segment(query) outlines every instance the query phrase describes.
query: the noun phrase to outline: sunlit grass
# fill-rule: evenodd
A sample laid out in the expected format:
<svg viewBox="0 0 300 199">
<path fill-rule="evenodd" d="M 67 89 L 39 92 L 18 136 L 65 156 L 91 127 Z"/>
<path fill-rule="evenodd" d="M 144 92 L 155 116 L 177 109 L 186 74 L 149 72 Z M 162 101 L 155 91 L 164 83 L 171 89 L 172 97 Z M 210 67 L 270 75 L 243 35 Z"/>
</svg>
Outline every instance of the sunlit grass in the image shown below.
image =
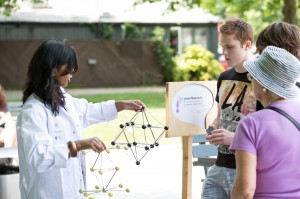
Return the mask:
<svg viewBox="0 0 300 199">
<path fill-rule="evenodd" d="M 138 99 L 145 103 L 148 112 L 158 121 L 163 125 L 167 124 L 166 123 L 165 97 L 165 93 L 159 92 L 147 92 L 142 93 L 118 93 L 110 94 L 88 95 L 78 95 L 73 97 L 80 98 L 84 98 L 93 103 L 100 102 L 108 100 L 125 100 Z M 88 127 L 83 130 L 83 135 L 85 138 L 94 137 L 98 137 L 104 141 L 107 144 L 111 143 L 115 138 L 120 130 L 120 124 L 124 124 L 130 120 L 134 116 L 135 112 L 131 111 L 121 111 L 116 119 L 112 121 L 99 123 Z M 164 136 L 163 134 L 161 142 L 165 142 Z"/>
<path fill-rule="evenodd" d="M 131 111 L 122 111 L 115 120 L 109 122 L 105 122 L 93 125 L 85 129 L 84 130 L 84 136 L 87 137 L 92 137 L 96 136 L 103 140 L 105 143 L 109 143 L 115 139 L 118 134 L 120 130 L 120 124 L 124 124 L 132 119 L 135 114 L 135 112 Z M 155 108 L 151 109 L 147 108 L 148 112 L 157 120 L 163 125 L 161 126 L 165 125 L 165 109 L 163 108 Z M 137 135 L 139 140 L 144 135 Z M 150 117 L 150 122 L 156 122 L 151 118 Z M 163 130 L 162 128 L 161 130 L 156 130 L 162 132 Z"/>
<path fill-rule="evenodd" d="M 150 92 L 148 93 L 123 93 L 111 94 L 91 95 L 85 96 L 83 95 L 74 97 L 84 98 L 91 102 L 99 102 L 113 99 L 114 100 L 121 100 L 138 99 L 142 101 L 146 105 L 148 114 L 156 119 L 149 118 L 150 122 L 155 122 L 155 120 L 161 123 L 162 126 L 166 125 L 166 121 L 165 98 L 165 93 Z M 124 124 L 129 121 L 136 113 L 132 111 L 121 111 L 116 119 L 112 121 L 108 122 L 104 122 L 90 126 L 83 131 L 85 138 L 94 137 L 98 137 L 102 140 L 107 144 L 109 144 L 115 139 L 118 134 L 120 130 L 120 124 Z M 142 139 L 143 135 L 136 135 L 138 139 Z M 166 142 L 165 138 L 164 140 L 165 135 L 163 135 L 161 142 Z M 161 133 L 163 130 L 161 128 Z M 159 133 L 159 130 L 156 131 Z"/>
<path fill-rule="evenodd" d="M 145 93 L 117 93 L 111 94 L 91 95 L 83 95 L 75 96 L 79 98 L 84 98 L 91 102 L 99 102 L 109 100 L 134 100 L 138 99 L 142 101 L 148 108 L 165 108 L 165 93 L 157 92 L 149 92 Z"/>
</svg>

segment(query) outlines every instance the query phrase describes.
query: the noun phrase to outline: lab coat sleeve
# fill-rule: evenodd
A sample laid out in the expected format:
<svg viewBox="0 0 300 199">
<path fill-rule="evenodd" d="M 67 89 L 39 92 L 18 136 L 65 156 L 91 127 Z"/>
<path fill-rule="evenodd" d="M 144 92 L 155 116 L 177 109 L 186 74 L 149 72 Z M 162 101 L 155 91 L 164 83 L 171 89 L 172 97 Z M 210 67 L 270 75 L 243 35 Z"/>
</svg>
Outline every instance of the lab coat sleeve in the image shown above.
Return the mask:
<svg viewBox="0 0 300 199">
<path fill-rule="evenodd" d="M 29 161 L 27 163 L 30 167 L 38 172 L 44 172 L 50 169 L 55 168 L 65 168 L 67 164 L 68 156 L 68 149 L 66 144 L 54 145 L 53 142 L 53 138 L 49 134 L 47 113 L 45 109 L 42 105 L 37 105 L 33 108 L 29 108 L 22 111 L 19 115 L 17 125 L 18 142 L 19 148 L 23 153 L 25 161 Z"/>
<path fill-rule="evenodd" d="M 87 100 L 83 99 L 73 98 L 74 103 L 76 107 L 79 111 L 82 116 L 83 123 L 83 127 L 87 127 L 87 126 L 101 122 L 108 121 L 110 121 L 116 118 L 118 114 L 115 104 L 115 100 L 111 100 L 99 103 L 89 103 Z"/>
</svg>

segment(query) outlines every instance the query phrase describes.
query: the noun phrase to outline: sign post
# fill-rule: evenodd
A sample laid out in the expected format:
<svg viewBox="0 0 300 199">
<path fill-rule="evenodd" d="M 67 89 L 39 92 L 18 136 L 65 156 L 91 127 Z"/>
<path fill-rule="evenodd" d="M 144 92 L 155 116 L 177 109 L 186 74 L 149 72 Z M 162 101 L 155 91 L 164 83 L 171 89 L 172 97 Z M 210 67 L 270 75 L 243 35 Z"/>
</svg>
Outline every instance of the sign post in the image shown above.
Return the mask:
<svg viewBox="0 0 300 199">
<path fill-rule="evenodd" d="M 215 119 L 217 111 L 217 106 L 214 101 L 216 90 L 216 81 L 193 81 L 191 82 L 167 82 L 167 89 L 166 105 L 167 115 L 167 125 L 169 128 L 166 133 L 166 137 L 182 137 L 183 150 L 182 159 L 183 166 L 182 169 L 182 199 L 191 199 L 192 195 L 191 193 L 192 183 L 192 147 L 193 135 L 204 133 L 207 126 L 205 125 L 211 123 Z"/>
</svg>

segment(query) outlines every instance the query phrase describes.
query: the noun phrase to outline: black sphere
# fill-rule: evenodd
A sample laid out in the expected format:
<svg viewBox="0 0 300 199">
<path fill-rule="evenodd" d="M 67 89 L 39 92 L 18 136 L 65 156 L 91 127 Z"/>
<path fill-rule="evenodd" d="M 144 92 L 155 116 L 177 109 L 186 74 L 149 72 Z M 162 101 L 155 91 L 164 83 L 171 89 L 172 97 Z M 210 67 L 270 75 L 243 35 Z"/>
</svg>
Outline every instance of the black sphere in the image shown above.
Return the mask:
<svg viewBox="0 0 300 199">
<path fill-rule="evenodd" d="M 120 127 L 121 129 L 125 127 L 124 126 L 123 124 L 120 124 Z"/>
<path fill-rule="evenodd" d="M 142 125 L 142 129 L 146 129 L 146 125 Z"/>
<path fill-rule="evenodd" d="M 140 165 L 140 161 L 136 161 L 136 165 Z"/>
<path fill-rule="evenodd" d="M 168 130 L 168 127 L 166 126 L 165 125 L 164 130 Z"/>
<path fill-rule="evenodd" d="M 115 141 L 112 141 L 111 144 L 112 145 L 114 146 L 115 145 Z"/>
</svg>

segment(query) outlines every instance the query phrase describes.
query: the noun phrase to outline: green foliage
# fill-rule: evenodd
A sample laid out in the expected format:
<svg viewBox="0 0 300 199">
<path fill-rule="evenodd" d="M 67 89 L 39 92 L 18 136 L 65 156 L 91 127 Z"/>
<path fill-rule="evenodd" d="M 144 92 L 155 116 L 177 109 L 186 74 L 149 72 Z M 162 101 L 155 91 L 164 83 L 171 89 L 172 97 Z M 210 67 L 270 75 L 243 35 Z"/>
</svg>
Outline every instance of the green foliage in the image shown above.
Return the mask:
<svg viewBox="0 0 300 199">
<path fill-rule="evenodd" d="M 167 82 L 174 81 L 174 79 L 176 67 L 175 63 L 173 59 L 174 54 L 174 50 L 171 48 L 170 48 L 168 44 L 164 43 L 165 30 L 163 28 L 159 27 L 155 27 L 152 33 L 151 40 L 154 41 L 156 57 L 157 55 L 159 63 L 160 64 L 164 72 L 164 80 Z"/>
<path fill-rule="evenodd" d="M 11 16 L 11 14 L 15 12 L 19 9 L 20 9 L 20 5 L 19 7 L 18 2 L 20 1 L 16 0 L 0 0 L 0 15 L 4 14 L 2 15 L 7 16 Z M 44 2 L 46 0 L 31 0 L 32 4 L 39 4 Z"/>
<path fill-rule="evenodd" d="M 155 3 L 163 1 L 169 2 L 168 9 L 172 11 L 176 11 L 177 9 L 181 7 L 185 7 L 192 8 L 197 5 L 198 5 L 199 7 L 202 2 L 202 0 L 135 0 L 134 5 L 135 6 L 148 2 L 151 3 Z"/>
<path fill-rule="evenodd" d="M 177 70 L 176 75 L 176 80 L 181 81 L 189 81 L 187 80 L 194 81 L 203 81 L 212 80 L 216 79 L 223 70 L 223 68 L 219 61 L 215 59 L 215 57 L 213 53 L 197 44 L 192 45 L 188 46 L 184 49 L 184 53 L 180 56 L 176 57 Z"/>
<path fill-rule="evenodd" d="M 43 0 L 32 0 L 30 1 L 34 4 L 43 3 Z"/>
<path fill-rule="evenodd" d="M 11 16 L 12 13 L 19 9 L 19 6 L 17 4 L 17 0 L 0 0 L 0 14 L 2 14 L 6 16 Z"/>
<path fill-rule="evenodd" d="M 87 99 L 89 102 L 99 102 L 113 99 L 114 100 L 128 100 L 137 99 L 141 100 L 145 104 L 147 108 L 151 113 L 151 115 L 155 117 L 158 121 L 165 121 L 165 93 L 157 92 L 145 92 L 143 93 L 117 93 L 113 94 L 91 95 L 84 95 L 86 96 L 80 95 L 75 97 Z M 105 142 L 109 142 L 115 139 L 116 134 L 119 130 L 119 124 L 127 122 L 128 118 L 132 118 L 135 112 L 129 111 L 122 111 L 118 113 L 118 119 L 108 122 L 99 123 L 88 127 L 84 129 L 84 133 L 83 134 L 86 138 L 98 136 Z"/>
<path fill-rule="evenodd" d="M 130 23 L 124 23 L 123 28 L 124 26 L 125 34 L 125 39 L 128 40 L 133 40 L 142 39 L 143 37 L 143 32 L 141 28 L 134 24 Z"/>
<path fill-rule="evenodd" d="M 106 24 L 104 23 L 100 25 L 101 38 L 107 40 L 111 39 L 113 32 L 114 31 L 113 28 L 112 24 Z"/>
<path fill-rule="evenodd" d="M 225 19 L 236 17 L 242 18 L 252 25 L 254 29 L 255 35 L 257 35 L 264 28 L 271 23 L 284 20 L 284 17 L 282 11 L 283 7 L 288 5 L 284 4 L 284 0 L 265 0 L 261 1 L 253 0 L 135 0 L 135 5 L 142 4 L 147 2 L 154 3 L 163 1 L 168 3 L 168 9 L 174 11 L 181 7 L 186 7 L 191 9 L 196 7 L 200 7 L 212 13 Z M 299 1 L 295 1 L 296 3 L 297 12 L 296 15 L 300 17 L 300 5 Z M 293 9 L 290 7 L 286 10 Z M 300 25 L 300 23 L 297 24 Z"/>
<path fill-rule="evenodd" d="M 256 36 L 264 28 L 271 23 L 284 20 L 283 19 L 282 9 L 283 5 L 283 0 L 266 0 L 262 1 L 246 0 L 208 0 L 206 1 L 202 1 L 201 6 L 204 9 L 209 11 L 213 14 L 218 15 L 225 19 L 236 17 L 242 18 L 252 25 Z"/>
<path fill-rule="evenodd" d="M 87 24 L 89 28 L 92 33 L 97 33 L 98 30 L 97 25 L 98 24 Z"/>
<path fill-rule="evenodd" d="M 99 39 L 102 39 L 107 40 L 111 39 L 111 37 L 113 33 L 113 28 L 112 24 L 100 23 L 102 24 L 94 24 L 96 23 L 90 24 L 88 22 L 87 26 L 88 25 L 91 32 L 97 35 L 98 35 Z"/>
<path fill-rule="evenodd" d="M 164 29 L 158 26 L 156 26 L 153 30 L 151 36 L 151 40 L 156 41 L 164 41 L 165 31 Z"/>
</svg>

